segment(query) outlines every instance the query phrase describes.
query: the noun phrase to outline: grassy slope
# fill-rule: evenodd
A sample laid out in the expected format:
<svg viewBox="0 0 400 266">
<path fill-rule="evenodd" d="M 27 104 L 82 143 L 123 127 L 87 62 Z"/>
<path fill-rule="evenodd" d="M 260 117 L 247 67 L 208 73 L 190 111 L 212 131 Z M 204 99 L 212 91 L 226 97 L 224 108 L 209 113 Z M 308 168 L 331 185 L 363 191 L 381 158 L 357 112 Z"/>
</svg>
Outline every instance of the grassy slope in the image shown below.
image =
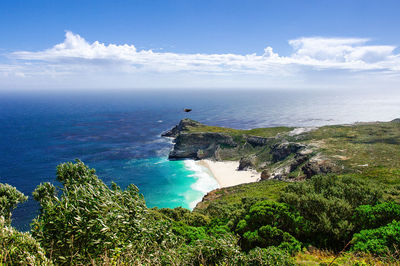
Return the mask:
<svg viewBox="0 0 400 266">
<path fill-rule="evenodd" d="M 385 184 L 396 185 L 400 185 L 400 123 L 384 123 L 365 123 L 346 126 L 327 126 L 311 132 L 304 137 L 304 141 L 310 143 L 315 142 L 319 142 L 321 152 L 328 157 L 340 162 L 345 168 L 347 173 L 352 173 L 364 178 L 372 179 Z"/>
<path fill-rule="evenodd" d="M 263 128 L 259 128 L 247 130 L 234 129 L 230 128 L 213 126 L 201 125 L 203 126 L 195 127 L 189 127 L 189 132 L 208 132 L 227 133 L 233 135 L 243 135 L 243 134 L 247 135 L 263 137 L 273 137 L 277 135 L 279 133 L 284 133 L 293 130 L 293 128 L 289 127 L 281 127 Z"/>
<path fill-rule="evenodd" d="M 293 141 L 314 145 L 317 151 L 327 158 L 344 167 L 343 174 L 351 175 L 360 178 L 365 178 L 376 181 L 378 186 L 382 186 L 382 190 L 386 192 L 388 198 L 394 199 L 400 202 L 400 123 L 382 122 L 375 123 L 363 123 L 348 125 L 325 126 L 296 137 L 291 137 L 285 134 L 293 129 L 286 127 L 264 128 L 248 130 L 241 130 L 212 126 L 205 126 L 189 128 L 190 132 L 222 132 L 238 136 L 244 134 L 263 137 L 273 137 L 279 134 L 283 138 Z M 280 190 L 285 187 L 287 183 L 278 181 L 265 181 L 260 183 L 246 184 L 219 190 L 212 199 L 217 203 L 235 204 L 242 198 L 247 197 L 277 199 Z M 198 206 L 201 208 L 208 206 L 210 202 Z M 248 152 L 256 152 L 260 153 L 260 150 L 253 150 L 249 149 Z"/>
<path fill-rule="evenodd" d="M 224 205 L 235 205 L 241 203 L 243 199 L 248 198 L 259 200 L 269 199 L 270 200 L 277 200 L 280 192 L 284 189 L 288 183 L 275 180 L 267 180 L 265 181 L 252 183 L 239 185 L 218 190 L 209 195 L 209 200 L 203 201 L 195 208 L 199 209 L 203 209 L 207 208 L 210 204 L 217 205 L 223 204 Z"/>
</svg>

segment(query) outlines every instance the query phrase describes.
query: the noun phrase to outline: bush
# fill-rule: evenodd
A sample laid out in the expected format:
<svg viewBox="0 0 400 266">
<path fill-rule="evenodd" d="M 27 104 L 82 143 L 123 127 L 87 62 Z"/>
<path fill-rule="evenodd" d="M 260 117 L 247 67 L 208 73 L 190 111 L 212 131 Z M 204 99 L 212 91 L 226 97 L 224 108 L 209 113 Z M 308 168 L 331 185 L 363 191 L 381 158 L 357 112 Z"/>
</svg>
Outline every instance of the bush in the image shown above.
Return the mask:
<svg viewBox="0 0 400 266">
<path fill-rule="evenodd" d="M 352 217 L 355 209 L 360 205 L 371 204 L 376 204 L 382 197 L 380 192 L 375 188 L 374 184 L 348 176 L 341 177 L 332 175 L 316 176 L 304 182 L 295 183 L 288 185 L 279 200 L 294 207 L 306 221 L 308 225 L 308 230 L 298 239 L 304 242 L 308 242 L 318 247 L 337 249 L 344 246 L 351 238 L 355 228 Z"/>
<path fill-rule="evenodd" d="M 370 229 L 380 227 L 386 225 L 394 220 L 400 221 L 400 204 L 393 202 L 385 202 L 373 206 L 369 205 L 362 205 L 355 209 L 355 213 L 353 217 L 354 222 L 359 230 L 364 229 Z"/>
<path fill-rule="evenodd" d="M 292 259 L 288 253 L 283 250 L 276 247 L 269 247 L 267 248 L 256 248 L 251 250 L 245 258 L 243 262 L 244 265 L 256 266 L 261 265 L 259 266 L 282 265 L 295 265 Z"/>
<path fill-rule="evenodd" d="M 57 264 L 69 263 L 84 264 L 90 263 L 96 258 L 98 259 L 105 254 L 109 257 L 128 257 L 133 254 L 146 255 L 150 256 L 151 252 L 156 253 L 170 245 L 170 241 L 177 243 L 185 242 L 176 239 L 174 235 L 170 233 L 170 222 L 160 219 L 147 209 L 143 198 L 135 186 L 131 185 L 124 191 L 114 184 L 109 188 L 95 175 L 95 171 L 77 160 L 75 164 L 71 163 L 60 164 L 57 168 L 57 180 L 62 184 L 61 195 L 57 196 L 58 192 L 53 185 L 46 183 L 39 185 L 33 194 L 35 200 L 39 201 L 41 208 L 39 216 L 33 221 L 32 228 L 33 235 L 49 253 Z"/>
<path fill-rule="evenodd" d="M 201 239 L 205 239 L 209 237 L 206 233 L 205 229 L 201 227 L 196 227 L 190 226 L 180 223 L 172 227 L 172 231 L 176 234 L 182 236 L 186 239 L 186 243 L 188 244 L 192 242 Z"/>
<path fill-rule="evenodd" d="M 18 231 L 12 227 L 6 224 L 4 217 L 0 217 L 0 264 L 4 263 L 6 265 L 51 265 L 50 261 L 46 258 L 44 250 L 40 246 L 38 242 L 28 233 L 23 233 Z"/>
<path fill-rule="evenodd" d="M 18 204 L 23 202 L 27 200 L 28 197 L 26 196 L 15 188 L 7 184 L 4 184 L 0 183 L 0 216 L 4 216 L 4 223 L 8 225 L 11 223 L 11 212 L 17 205 Z"/>
<path fill-rule="evenodd" d="M 0 264 L 4 263 L 6 265 L 48 265 L 50 264 L 49 260 L 45 257 L 45 253 L 36 240 L 28 233 L 22 233 L 10 226 L 11 220 L 11 211 L 16 207 L 18 203 L 26 201 L 27 197 L 15 188 L 7 184 L 0 184 Z"/>
<path fill-rule="evenodd" d="M 184 254 L 183 257 L 183 263 L 181 264 L 188 265 L 238 265 L 242 261 L 243 255 L 237 245 L 237 238 L 230 234 L 225 235 L 227 236 L 217 238 L 211 237 L 204 239 L 200 239 L 187 246 L 180 250 L 180 254 Z"/>
<path fill-rule="evenodd" d="M 155 210 L 161 213 L 167 217 L 177 222 L 182 222 L 188 225 L 197 227 L 200 226 L 205 226 L 209 224 L 211 219 L 207 216 L 199 213 L 193 212 L 187 209 L 180 207 L 178 207 L 173 209 L 168 208 L 156 209 Z"/>
<path fill-rule="evenodd" d="M 384 256 L 390 252 L 395 252 L 400 245 L 400 221 L 393 221 L 387 225 L 375 229 L 363 230 L 359 233 L 355 234 L 353 240 L 353 244 L 352 250 L 361 252 L 370 253 L 377 255 Z"/>
<path fill-rule="evenodd" d="M 248 250 L 257 247 L 262 247 L 277 246 L 286 250 L 291 253 L 296 252 L 300 250 L 300 243 L 289 233 L 297 234 L 303 226 L 303 220 L 301 216 L 290 208 L 287 204 L 268 201 L 262 201 L 253 205 L 244 219 L 240 220 L 236 226 L 236 231 L 242 236 L 241 243 L 242 248 Z"/>
</svg>

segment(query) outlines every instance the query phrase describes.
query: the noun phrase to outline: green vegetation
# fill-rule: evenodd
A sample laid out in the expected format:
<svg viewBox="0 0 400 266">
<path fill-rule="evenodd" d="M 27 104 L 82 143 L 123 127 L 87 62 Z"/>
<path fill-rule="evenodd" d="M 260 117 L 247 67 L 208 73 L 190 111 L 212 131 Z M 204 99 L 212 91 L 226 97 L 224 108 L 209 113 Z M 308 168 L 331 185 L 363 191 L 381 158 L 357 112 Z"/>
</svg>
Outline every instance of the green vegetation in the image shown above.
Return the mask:
<svg viewBox="0 0 400 266">
<path fill-rule="evenodd" d="M 379 179 L 385 183 L 400 184 L 400 123 L 388 122 L 377 122 L 375 123 L 364 123 L 341 126 L 328 126 L 322 127 L 303 135 L 301 141 L 318 145 L 321 151 L 328 157 L 340 162 L 348 172 L 363 173 L 365 178 Z"/>
<path fill-rule="evenodd" d="M 0 216 L 0 265 L 3 265 L 3 263 L 13 265 L 50 265 L 52 264 L 48 258 L 46 258 L 44 249 L 40 246 L 39 242 L 35 239 L 28 233 L 23 233 L 18 231 L 5 222 L 4 216 Z"/>
<path fill-rule="evenodd" d="M 390 252 L 396 252 L 398 247 L 400 246 L 400 221 L 393 220 L 393 222 L 375 229 L 363 230 L 361 232 L 354 235 L 354 245 L 352 248 L 353 251 L 365 252 L 383 256 Z"/>
<path fill-rule="evenodd" d="M 94 171 L 79 161 L 62 164 L 57 167 L 57 179 L 62 187 L 56 187 L 49 183 L 40 184 L 32 195 L 41 205 L 40 215 L 34 220 L 30 234 L 18 232 L 7 223 L 5 217 L 11 217 L 11 211 L 17 202 L 27 198 L 13 187 L 3 185 L 2 206 L 7 206 L 0 217 L 0 259 L 4 264 L 57 265 L 81 264 L 110 265 L 136 264 L 159 265 L 292 265 L 300 261 L 319 259 L 305 250 L 311 245 L 317 249 L 341 250 L 348 241 L 352 243 L 350 249 L 338 262 L 356 252 L 370 253 L 371 261 L 393 262 L 398 259 L 396 251 L 399 243 L 400 221 L 399 213 L 400 205 L 394 202 L 384 202 L 381 194 L 371 181 L 355 178 L 349 175 L 316 176 L 304 182 L 290 184 L 277 181 L 267 181 L 235 187 L 204 208 L 192 212 L 183 208 L 169 209 L 147 208 L 143 198 L 134 184 L 123 190 L 113 183 L 110 189 L 96 176 Z M 265 191 L 251 194 L 258 189 Z"/>
<path fill-rule="evenodd" d="M 7 184 L 1 184 L 0 182 L 0 214 L 4 219 L 4 223 L 9 224 L 11 223 L 11 212 L 17 205 L 18 204 L 27 200 L 28 198 L 20 192 L 15 188 Z"/>
<path fill-rule="evenodd" d="M 263 128 L 259 128 L 247 130 L 234 129 L 230 128 L 213 126 L 203 125 L 199 126 L 193 127 L 188 127 L 188 132 L 204 132 L 227 133 L 232 135 L 235 136 L 245 135 L 263 137 L 267 138 L 268 137 L 274 137 L 278 134 L 282 133 L 286 133 L 294 129 L 295 128 L 289 127 L 281 127 Z"/>
<path fill-rule="evenodd" d="M 283 182 L 276 180 L 265 180 L 267 181 L 238 185 L 239 186 L 229 187 L 214 191 L 204 200 L 198 205 L 197 212 L 205 213 L 212 216 L 225 217 L 233 210 L 240 208 L 243 204 L 248 205 L 260 200 L 277 200 L 281 192 L 288 184 L 287 182 Z"/>
</svg>

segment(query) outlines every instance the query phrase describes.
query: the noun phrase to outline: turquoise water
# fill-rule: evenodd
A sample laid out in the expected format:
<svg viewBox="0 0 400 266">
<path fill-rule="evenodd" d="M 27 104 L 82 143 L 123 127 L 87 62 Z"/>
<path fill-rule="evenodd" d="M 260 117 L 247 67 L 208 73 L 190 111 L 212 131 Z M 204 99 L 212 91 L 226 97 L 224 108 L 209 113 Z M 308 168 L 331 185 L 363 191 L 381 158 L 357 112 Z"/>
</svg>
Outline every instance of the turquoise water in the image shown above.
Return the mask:
<svg viewBox="0 0 400 266">
<path fill-rule="evenodd" d="M 400 117 L 400 91 L 355 92 L 341 91 L 244 91 L 142 91 L 42 92 L 0 92 L 0 182 L 11 184 L 31 198 L 25 203 L 20 205 L 13 213 L 13 225 L 24 230 L 28 230 L 30 221 L 37 215 L 39 206 L 32 198 L 31 193 L 40 182 L 55 182 L 55 172 L 57 164 L 78 158 L 96 170 L 99 177 L 108 185 L 113 181 L 124 188 L 129 184 L 134 183 L 143 194 L 149 207 L 178 207 L 192 208 L 205 193 L 217 187 L 217 183 L 204 168 L 198 166 L 192 161 L 168 161 L 167 157 L 172 145 L 171 140 L 159 137 L 162 132 L 171 128 L 186 116 L 207 124 L 246 129 L 258 127 L 279 126 L 315 126 L 362 121 L 386 121 Z M 187 114 L 181 110 L 189 106 L 193 111 Z"/>
<path fill-rule="evenodd" d="M 172 208 L 180 206 L 186 208 L 192 209 L 205 193 L 218 187 L 217 183 L 207 169 L 197 165 L 193 160 L 169 161 L 166 155 L 162 157 L 156 157 L 141 159 L 135 159 L 124 162 L 120 162 L 120 169 L 116 172 L 114 167 L 110 166 L 99 167 L 103 176 L 109 172 L 115 174 L 116 178 L 113 178 L 113 181 L 124 187 L 134 182 L 138 187 L 144 188 L 140 191 L 144 194 L 149 207 Z M 135 178 L 125 178 L 130 175 Z M 146 180 L 142 182 L 136 182 L 138 180 Z"/>
</svg>

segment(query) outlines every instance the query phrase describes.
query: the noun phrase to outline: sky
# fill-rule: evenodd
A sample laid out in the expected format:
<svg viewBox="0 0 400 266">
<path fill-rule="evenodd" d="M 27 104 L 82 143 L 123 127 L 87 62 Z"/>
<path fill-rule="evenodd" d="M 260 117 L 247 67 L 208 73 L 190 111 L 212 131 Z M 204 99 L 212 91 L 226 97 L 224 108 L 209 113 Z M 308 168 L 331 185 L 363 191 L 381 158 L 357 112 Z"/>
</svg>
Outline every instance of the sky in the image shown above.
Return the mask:
<svg viewBox="0 0 400 266">
<path fill-rule="evenodd" d="M 302 1 L 276 0 L 232 0 L 228 1 L 216 0 L 136 0 L 126 1 L 84 0 L 1 0 L 0 5 L 0 90 L 75 89 L 144 89 L 217 88 L 229 89 L 240 88 L 271 89 L 330 89 L 334 88 L 351 89 L 399 89 L 400 79 L 400 1 L 373 0 L 306 0 Z"/>
</svg>

